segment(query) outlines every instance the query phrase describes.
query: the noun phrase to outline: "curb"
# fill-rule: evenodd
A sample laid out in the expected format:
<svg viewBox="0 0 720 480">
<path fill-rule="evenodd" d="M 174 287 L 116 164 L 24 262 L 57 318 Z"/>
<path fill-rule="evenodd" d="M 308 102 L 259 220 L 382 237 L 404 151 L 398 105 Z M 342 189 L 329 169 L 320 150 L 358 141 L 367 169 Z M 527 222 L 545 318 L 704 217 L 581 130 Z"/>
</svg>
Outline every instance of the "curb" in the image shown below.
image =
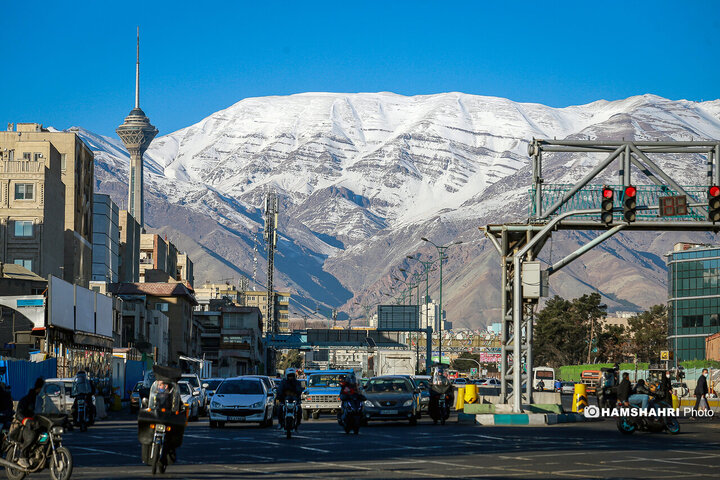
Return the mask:
<svg viewBox="0 0 720 480">
<path fill-rule="evenodd" d="M 534 413 L 512 414 L 489 414 L 485 413 L 479 414 L 472 414 L 458 413 L 458 423 L 465 424 L 475 425 L 494 426 L 498 425 L 507 426 L 517 426 L 530 425 L 534 426 L 547 425 L 554 425 L 564 423 L 574 423 L 587 421 L 582 414 L 573 413 L 565 414 L 546 414 Z"/>
</svg>

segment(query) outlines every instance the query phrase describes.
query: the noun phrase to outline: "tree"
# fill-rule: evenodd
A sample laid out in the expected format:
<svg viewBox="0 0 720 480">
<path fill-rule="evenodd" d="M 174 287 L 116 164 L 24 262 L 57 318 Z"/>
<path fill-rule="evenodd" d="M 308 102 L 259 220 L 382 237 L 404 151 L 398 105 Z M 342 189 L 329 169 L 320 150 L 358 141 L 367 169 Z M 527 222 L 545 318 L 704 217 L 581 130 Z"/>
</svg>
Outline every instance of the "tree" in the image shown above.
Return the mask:
<svg viewBox="0 0 720 480">
<path fill-rule="evenodd" d="M 297 350 L 290 350 L 283 354 L 279 355 L 277 359 L 277 369 L 283 371 L 291 367 L 296 368 L 302 367 L 304 358 L 302 354 Z"/>
<path fill-rule="evenodd" d="M 663 305 L 655 305 L 649 310 L 632 317 L 628 321 L 631 338 L 631 352 L 637 356 L 637 361 L 642 362 L 650 362 L 659 360 L 660 350 L 667 346 L 668 318 L 667 306 Z"/>
<path fill-rule="evenodd" d="M 469 372 L 471 368 L 478 368 L 478 363 L 474 362 L 479 360 L 479 355 L 473 354 L 469 352 L 462 352 L 456 359 L 452 361 L 451 367 L 455 370 L 465 372 Z M 473 360 L 466 360 L 471 359 Z"/>
<path fill-rule="evenodd" d="M 606 316 L 606 306 L 600 303 L 602 298 L 597 292 L 568 301 L 557 295 L 546 303 L 545 308 L 538 313 L 534 333 L 534 349 L 536 365 L 547 365 L 553 367 L 570 364 L 579 364 L 589 360 L 597 359 L 599 337 L 601 332 L 600 320 Z"/>
<path fill-rule="evenodd" d="M 622 363 L 628 355 L 630 347 L 629 343 L 630 339 L 625 327 L 618 325 L 604 325 L 598 337 L 597 344 L 597 361 L 604 363 Z"/>
</svg>

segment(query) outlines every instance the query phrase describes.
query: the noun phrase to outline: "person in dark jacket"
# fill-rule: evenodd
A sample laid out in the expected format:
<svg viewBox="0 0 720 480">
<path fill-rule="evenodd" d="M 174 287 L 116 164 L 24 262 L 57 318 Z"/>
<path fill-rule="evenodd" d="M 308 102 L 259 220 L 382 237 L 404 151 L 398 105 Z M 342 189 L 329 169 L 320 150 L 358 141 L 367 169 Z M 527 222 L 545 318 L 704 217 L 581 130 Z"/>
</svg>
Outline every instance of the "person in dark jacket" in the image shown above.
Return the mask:
<svg viewBox="0 0 720 480">
<path fill-rule="evenodd" d="M 617 397 L 618 401 L 623 402 L 623 403 L 628 402 L 629 396 L 630 398 L 632 388 L 629 379 L 629 374 L 626 372 L 622 374 L 622 381 L 619 383 L 617 391 Z"/>
<path fill-rule="evenodd" d="M 21 456 L 18 461 L 18 465 L 24 468 L 28 468 L 29 464 L 27 458 L 29 456 L 30 450 L 37 437 L 38 426 L 36 421 L 34 420 L 37 397 L 43 387 L 45 382 L 43 377 L 37 378 L 33 388 L 18 402 L 17 411 L 15 417 L 22 425 L 22 430 L 20 434 L 21 444 Z"/>
<path fill-rule="evenodd" d="M 287 397 L 292 397 L 296 400 L 298 408 L 297 415 L 297 425 L 299 425 L 302 417 L 301 395 L 304 389 L 298 380 L 295 368 L 290 367 L 286 370 L 285 375 L 278 388 L 277 400 L 279 405 L 278 414 L 278 427 L 279 429 L 283 428 L 284 416 L 284 402 Z"/>
<path fill-rule="evenodd" d="M 656 390 L 656 397 L 660 400 L 664 401 L 671 404 L 672 402 L 672 379 L 670 370 L 665 372 Z"/>
<path fill-rule="evenodd" d="M 708 393 L 708 387 L 707 383 L 708 369 L 703 369 L 702 374 L 699 378 L 696 385 L 694 392 L 695 396 L 696 396 L 695 411 L 699 411 L 700 404 L 703 398 L 705 398 Z M 692 418 L 697 418 L 693 416 Z"/>
</svg>

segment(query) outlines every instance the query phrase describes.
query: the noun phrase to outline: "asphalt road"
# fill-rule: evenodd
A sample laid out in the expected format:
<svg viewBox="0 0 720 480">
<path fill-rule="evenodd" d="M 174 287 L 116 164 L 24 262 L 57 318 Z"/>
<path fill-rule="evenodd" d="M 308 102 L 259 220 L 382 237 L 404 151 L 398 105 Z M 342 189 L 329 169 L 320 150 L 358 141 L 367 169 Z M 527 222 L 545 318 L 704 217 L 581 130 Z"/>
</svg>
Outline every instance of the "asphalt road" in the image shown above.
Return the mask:
<svg viewBox="0 0 720 480">
<path fill-rule="evenodd" d="M 187 428 L 183 445 L 178 451 L 178 463 L 169 467 L 163 477 L 177 479 L 234 479 L 261 478 L 276 479 L 351 478 L 377 479 L 394 478 L 648 478 L 656 479 L 701 478 L 717 479 L 720 468 L 720 421 L 706 422 L 682 421 L 682 432 L 678 435 L 639 433 L 627 437 L 620 434 L 611 421 L 541 427 L 487 427 L 456 424 L 455 420 L 444 426 L 436 426 L 424 418 L 416 427 L 398 423 L 374 423 L 362 429 L 359 435 L 346 435 L 332 419 L 305 422 L 296 436 L 288 441 L 275 427 L 262 429 L 253 425 L 230 426 L 223 429 L 210 429 L 207 420 L 191 423 Z M 128 479 L 151 478 L 150 467 L 140 463 L 135 421 L 125 415 L 126 419 L 100 422 L 83 434 L 77 431 L 65 435 L 65 444 L 73 453 L 75 468 L 72 479 Z M 46 473 L 31 478 L 50 478 Z"/>
</svg>

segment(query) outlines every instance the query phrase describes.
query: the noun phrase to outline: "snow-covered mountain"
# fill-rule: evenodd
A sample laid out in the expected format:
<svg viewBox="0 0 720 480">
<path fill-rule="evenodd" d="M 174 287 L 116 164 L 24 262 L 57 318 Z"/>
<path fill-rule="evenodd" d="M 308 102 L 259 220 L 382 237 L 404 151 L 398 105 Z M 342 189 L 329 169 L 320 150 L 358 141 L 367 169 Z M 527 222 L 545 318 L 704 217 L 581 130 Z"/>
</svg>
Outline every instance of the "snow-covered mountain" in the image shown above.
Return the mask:
<svg viewBox="0 0 720 480">
<path fill-rule="evenodd" d="M 409 97 L 388 93 L 335 94 L 308 93 L 289 96 L 245 99 L 186 128 L 157 138 L 145 154 L 147 199 L 146 217 L 149 228 L 165 233 L 193 257 L 197 281 L 255 275 L 261 288 L 265 280 L 265 265 L 261 235 L 263 198 L 270 187 L 281 197 L 280 240 L 276 262 L 278 286 L 291 290 L 297 301 L 290 309 L 335 307 L 358 318 L 362 304 L 376 304 L 388 292 L 400 266 L 409 272 L 418 267 L 405 257 L 416 253 L 426 257 L 435 253 L 419 238 L 425 236 L 438 243 L 459 239 L 465 243 L 453 248 L 443 271 L 443 298 L 449 318 L 459 325 L 478 325 L 496 320 L 499 261 L 477 229 L 489 223 L 527 219 L 529 176 L 527 145 L 532 138 L 643 139 L 720 139 L 720 100 L 705 102 L 673 101 L 650 95 L 559 109 L 498 98 L 452 93 Z M 553 277 L 552 289 L 568 298 L 598 288 L 611 308 L 636 309 L 666 300 L 663 255 L 677 238 L 709 241 L 708 235 L 664 235 L 636 234 L 615 238 Z M 77 129 L 95 153 L 98 188 L 124 207 L 126 202 L 128 157 L 119 140 Z M 548 183 L 569 183 L 581 177 L 594 160 L 580 155 L 558 155 L 547 158 L 544 174 Z M 662 164 L 687 184 L 701 184 L 705 169 L 696 158 L 697 170 L 672 158 Z M 556 259 L 589 237 L 583 233 L 557 235 L 543 253 Z M 645 278 L 644 288 L 631 288 L 632 278 Z M 438 287 L 435 272 L 430 287 L 432 296 Z"/>
</svg>

